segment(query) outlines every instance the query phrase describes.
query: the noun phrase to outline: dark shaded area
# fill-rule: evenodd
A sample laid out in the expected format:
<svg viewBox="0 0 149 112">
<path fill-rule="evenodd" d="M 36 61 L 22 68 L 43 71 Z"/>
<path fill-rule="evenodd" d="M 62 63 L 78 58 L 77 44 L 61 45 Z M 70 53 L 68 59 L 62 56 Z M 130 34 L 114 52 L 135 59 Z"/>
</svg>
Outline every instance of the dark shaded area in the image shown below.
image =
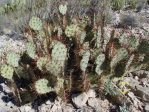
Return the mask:
<svg viewBox="0 0 149 112">
<path fill-rule="evenodd" d="M 39 112 L 38 107 L 39 106 L 40 106 L 46 102 L 46 101 L 51 100 L 49 101 L 54 102 L 54 100 L 55 100 L 57 96 L 55 92 L 51 92 L 46 94 L 45 95 L 39 96 L 34 100 L 32 104 L 32 108 L 38 111 Z"/>
</svg>

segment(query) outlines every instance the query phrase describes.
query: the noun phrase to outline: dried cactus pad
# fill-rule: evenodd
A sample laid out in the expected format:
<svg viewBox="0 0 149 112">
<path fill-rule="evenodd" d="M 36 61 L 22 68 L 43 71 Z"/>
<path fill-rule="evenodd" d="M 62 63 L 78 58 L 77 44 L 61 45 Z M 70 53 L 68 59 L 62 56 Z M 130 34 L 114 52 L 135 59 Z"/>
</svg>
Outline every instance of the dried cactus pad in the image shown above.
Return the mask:
<svg viewBox="0 0 149 112">
<path fill-rule="evenodd" d="M 63 4 L 59 5 L 59 12 L 63 15 L 65 15 L 67 11 L 67 5 L 61 5 Z"/>
<path fill-rule="evenodd" d="M 36 81 L 34 87 L 35 85 L 35 91 L 39 94 L 45 94 L 51 92 L 53 90 L 50 86 L 49 88 L 48 85 L 49 81 L 48 80 L 43 78 L 44 79 L 40 79 Z"/>
<path fill-rule="evenodd" d="M 33 16 L 30 20 L 29 22 L 29 26 L 34 30 L 41 30 L 43 25 L 41 19 L 37 17 Z"/>
<path fill-rule="evenodd" d="M 12 80 L 14 70 L 11 66 L 7 65 L 2 65 L 1 70 L 1 76 L 7 79 Z"/>
<path fill-rule="evenodd" d="M 20 55 L 13 52 L 8 52 L 10 53 L 7 53 L 6 59 L 8 64 L 14 67 L 18 67 L 20 65 L 18 63 L 20 59 Z"/>
</svg>

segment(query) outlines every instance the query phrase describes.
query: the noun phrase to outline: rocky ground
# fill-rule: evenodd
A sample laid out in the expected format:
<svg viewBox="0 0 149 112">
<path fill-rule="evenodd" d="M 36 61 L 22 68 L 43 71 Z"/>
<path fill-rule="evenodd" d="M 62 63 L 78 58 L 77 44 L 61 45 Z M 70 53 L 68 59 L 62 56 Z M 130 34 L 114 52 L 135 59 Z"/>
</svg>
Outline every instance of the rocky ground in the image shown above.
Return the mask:
<svg viewBox="0 0 149 112">
<path fill-rule="evenodd" d="M 71 99 L 72 103 L 67 104 L 60 99 L 59 97 L 52 101 L 50 98 L 45 101 L 43 101 L 40 99 L 34 102 L 27 104 L 24 105 L 20 107 L 16 106 L 15 101 L 12 97 L 12 92 L 10 88 L 6 84 L 5 80 L 1 79 L 0 82 L 0 112 L 115 112 L 119 108 L 116 104 L 112 104 L 108 99 L 99 97 L 99 96 L 98 92 L 97 94 L 93 88 L 88 91 L 80 94 L 76 94 L 72 95 Z M 125 97 L 126 97 L 131 103 L 132 112 L 149 112 L 149 71 L 140 71 L 133 74 L 129 74 L 129 76 L 125 77 L 124 80 L 129 83 L 128 88 L 130 88 L 131 89 Z M 148 7 L 139 12 L 131 11 L 123 11 L 119 13 L 115 13 L 114 22 L 108 26 L 109 29 L 113 28 L 112 25 L 116 23 L 116 30 L 117 34 L 123 30 L 125 29 L 119 27 L 119 25 L 127 24 L 129 26 L 128 27 L 125 31 L 125 35 L 130 35 L 131 33 L 135 34 L 138 38 L 144 38 L 149 39 L 149 9 Z M 3 54 L 3 52 L 6 52 L 10 50 L 16 52 L 23 52 L 25 48 L 24 48 L 26 40 L 24 39 L 22 35 L 20 35 L 6 28 L 0 32 L 0 64 L 2 64 L 4 60 L 1 58 Z M 132 19 L 131 21 L 127 20 L 127 16 Z"/>
</svg>

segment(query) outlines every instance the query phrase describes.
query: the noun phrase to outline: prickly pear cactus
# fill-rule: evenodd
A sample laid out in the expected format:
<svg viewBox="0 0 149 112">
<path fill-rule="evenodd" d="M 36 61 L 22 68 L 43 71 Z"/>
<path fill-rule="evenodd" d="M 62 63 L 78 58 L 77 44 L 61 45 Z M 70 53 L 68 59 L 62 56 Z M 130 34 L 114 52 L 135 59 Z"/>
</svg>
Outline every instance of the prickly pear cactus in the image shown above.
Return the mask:
<svg viewBox="0 0 149 112">
<path fill-rule="evenodd" d="M 29 22 L 29 26 L 34 30 L 41 30 L 43 25 L 41 19 L 35 16 L 33 16 L 30 20 Z"/>
<path fill-rule="evenodd" d="M 13 52 L 8 52 L 10 53 L 7 53 L 6 59 L 8 64 L 14 67 L 18 67 L 19 65 L 19 63 L 18 63 L 20 59 L 20 55 Z"/>
<path fill-rule="evenodd" d="M 64 5 L 60 4 L 62 5 L 59 5 L 59 12 L 63 15 L 65 15 L 67 11 L 67 5 L 66 4 Z"/>
<path fill-rule="evenodd" d="M 96 59 L 95 61 L 96 65 L 96 66 L 95 70 L 98 75 L 100 75 L 103 71 L 101 68 L 101 66 L 105 60 L 105 55 L 103 54 L 99 54 L 99 55 Z"/>
<path fill-rule="evenodd" d="M 66 36 L 69 37 L 74 37 L 77 31 L 78 32 L 79 32 L 79 28 L 78 25 L 73 24 L 71 25 L 66 27 L 65 32 Z"/>
<path fill-rule="evenodd" d="M 36 81 L 34 85 L 35 89 L 35 91 L 39 94 L 45 94 L 50 92 L 54 90 L 52 88 L 48 86 L 49 81 L 47 79 L 43 78 L 44 79 L 40 79 Z"/>
<path fill-rule="evenodd" d="M 110 63 L 111 68 L 115 67 L 117 64 L 118 63 L 122 60 L 127 57 L 128 53 L 128 52 L 125 48 L 121 48 L 117 51 L 116 55 L 112 58 L 111 65 Z"/>
<path fill-rule="evenodd" d="M 7 65 L 2 65 L 1 70 L 1 76 L 7 79 L 12 80 L 13 76 L 14 70 L 11 66 Z"/>
<path fill-rule="evenodd" d="M 27 53 L 30 57 L 34 59 L 36 54 L 36 48 L 33 42 L 28 42 L 26 45 L 26 49 Z"/>
<path fill-rule="evenodd" d="M 46 64 L 48 60 L 48 58 L 46 57 L 40 57 L 37 61 L 37 67 L 41 70 L 43 70 L 43 68 Z"/>
<path fill-rule="evenodd" d="M 83 72 L 85 72 L 88 65 L 88 63 L 90 56 L 90 51 L 87 51 L 83 53 L 83 55 L 82 59 L 80 63 L 80 67 Z"/>
</svg>

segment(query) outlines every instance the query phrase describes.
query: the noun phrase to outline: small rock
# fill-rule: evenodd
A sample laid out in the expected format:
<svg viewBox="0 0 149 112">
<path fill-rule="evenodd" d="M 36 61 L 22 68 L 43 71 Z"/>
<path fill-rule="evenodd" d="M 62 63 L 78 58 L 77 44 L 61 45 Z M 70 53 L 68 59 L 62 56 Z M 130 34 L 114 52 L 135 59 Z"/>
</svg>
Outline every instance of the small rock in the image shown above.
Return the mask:
<svg viewBox="0 0 149 112">
<path fill-rule="evenodd" d="M 145 107 L 145 112 L 149 112 L 149 104 L 146 104 Z"/>
<path fill-rule="evenodd" d="M 72 101 L 75 105 L 78 109 L 79 108 L 85 106 L 88 99 L 88 95 L 85 93 L 83 93 L 79 95 L 73 95 L 72 97 Z"/>
<path fill-rule="evenodd" d="M 35 112 L 34 108 L 33 110 L 30 104 L 27 105 L 21 106 L 20 109 L 21 112 Z"/>
<path fill-rule="evenodd" d="M 72 105 L 67 105 L 63 107 L 63 112 L 74 112 L 75 110 Z"/>
<path fill-rule="evenodd" d="M 90 107 L 85 106 L 81 107 L 81 108 L 76 110 L 75 112 L 95 112 L 93 111 L 95 110 Z M 97 112 L 98 112 L 98 111 L 97 110 Z"/>
<path fill-rule="evenodd" d="M 51 110 L 51 106 L 43 104 L 44 105 L 39 106 L 38 108 L 39 112 L 48 112 L 48 110 Z"/>
<path fill-rule="evenodd" d="M 4 91 L 7 93 L 11 93 L 12 91 L 11 90 L 6 84 L 2 83 L 1 86 L 2 86 Z"/>
<path fill-rule="evenodd" d="M 87 92 L 85 93 L 89 96 L 87 97 L 95 98 L 96 97 L 96 93 L 95 90 L 91 89 Z"/>
<path fill-rule="evenodd" d="M 52 103 L 49 99 L 46 103 L 46 105 L 52 105 Z"/>
<path fill-rule="evenodd" d="M 97 111 L 100 111 L 101 108 L 99 104 L 99 100 L 96 98 L 89 98 L 88 101 L 88 105 L 93 108 Z"/>
</svg>

